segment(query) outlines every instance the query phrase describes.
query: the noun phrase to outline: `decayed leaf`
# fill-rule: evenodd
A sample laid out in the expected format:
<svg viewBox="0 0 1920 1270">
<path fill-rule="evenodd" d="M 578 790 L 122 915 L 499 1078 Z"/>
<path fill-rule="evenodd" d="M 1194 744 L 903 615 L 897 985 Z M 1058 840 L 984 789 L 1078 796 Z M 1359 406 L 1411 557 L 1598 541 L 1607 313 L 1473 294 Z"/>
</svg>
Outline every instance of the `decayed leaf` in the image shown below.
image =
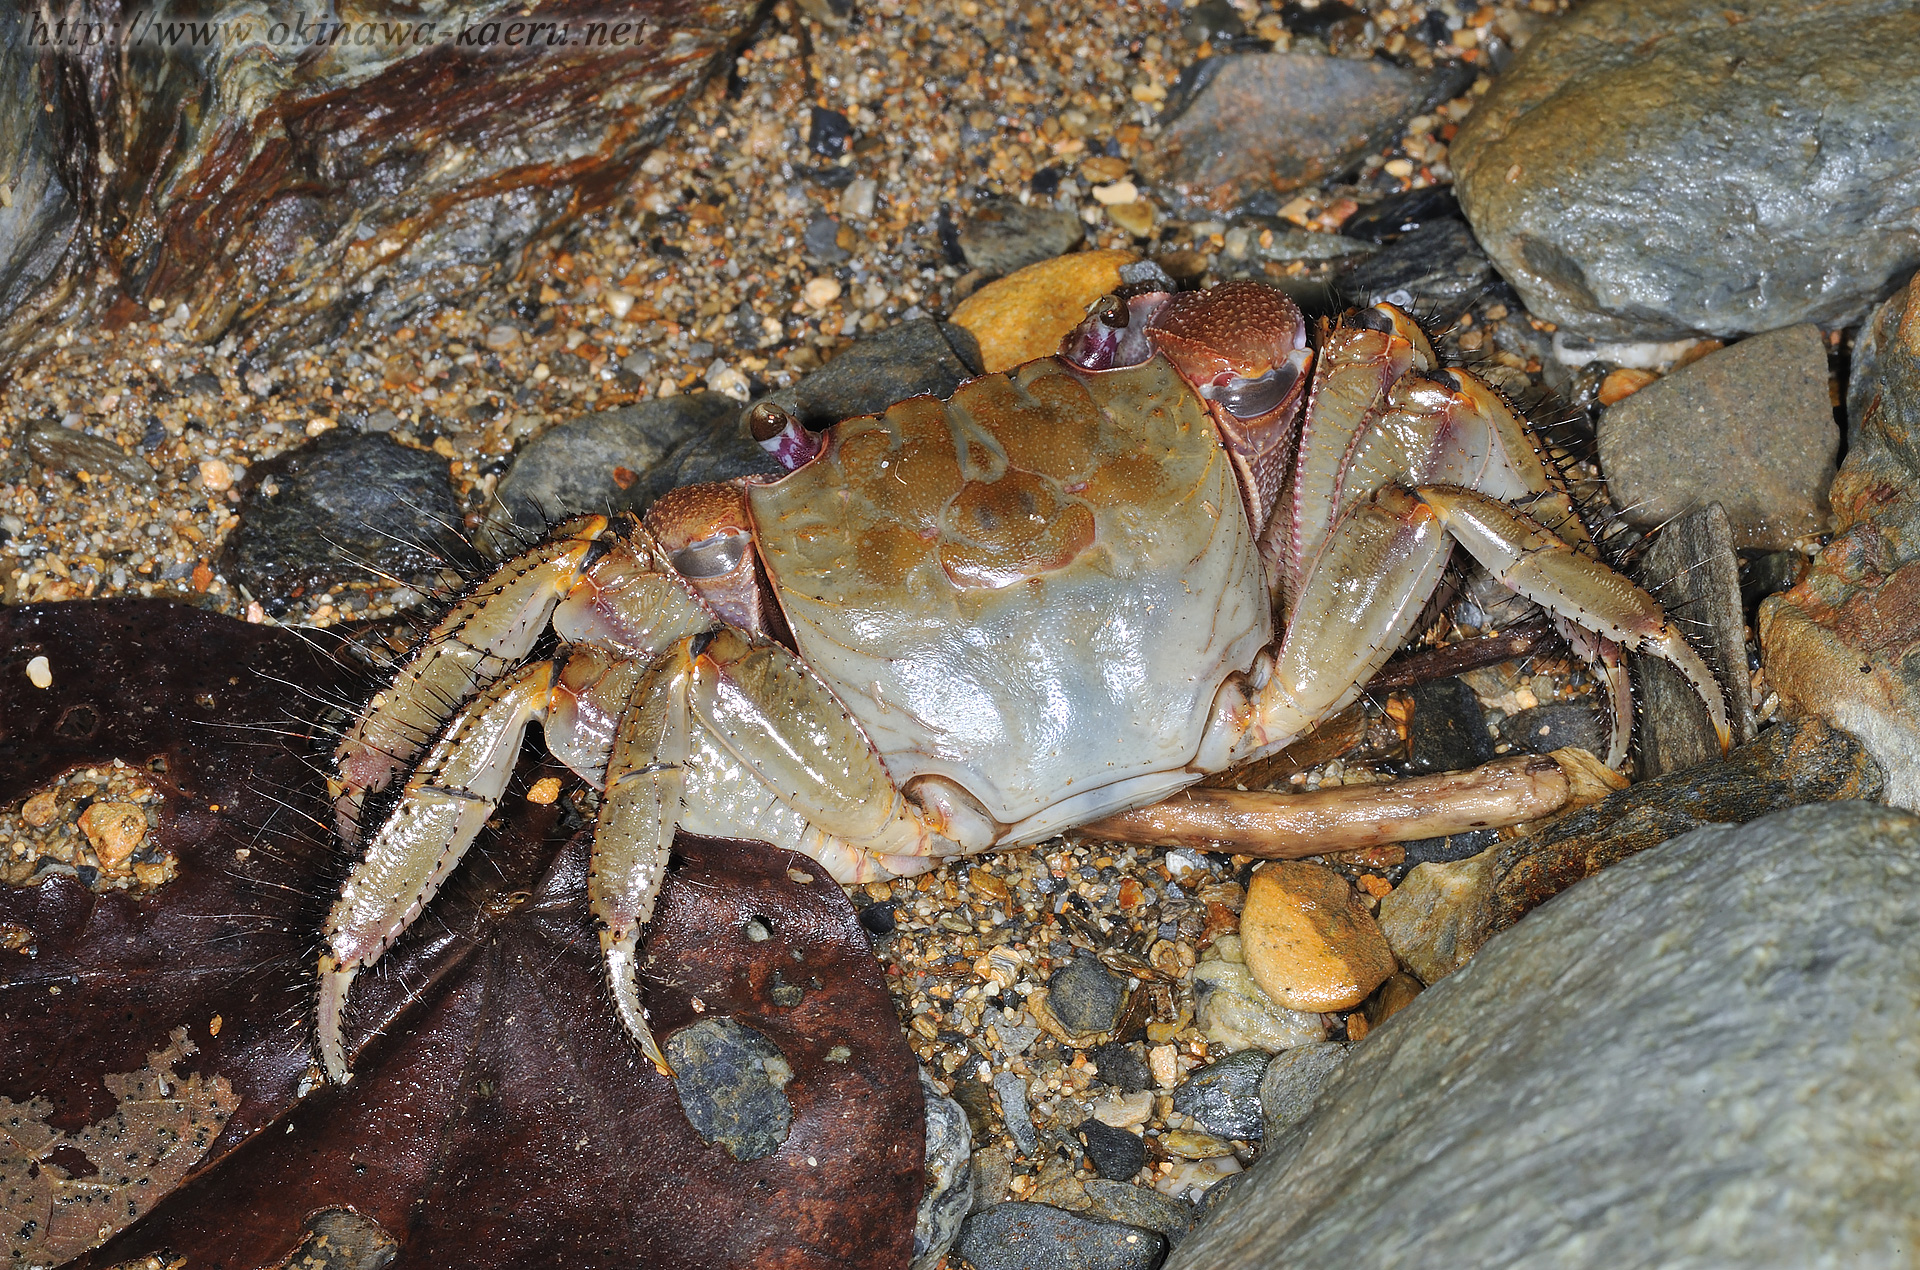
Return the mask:
<svg viewBox="0 0 1920 1270">
<path fill-rule="evenodd" d="M 560 800 L 542 805 L 514 795 L 430 913 L 358 986 L 348 1020 L 356 1081 L 344 1090 L 319 1084 L 310 1046 L 315 933 L 345 867 L 321 830 L 325 742 L 288 723 L 361 686 L 323 643 L 158 602 L 117 601 L 0 610 L 0 811 L 11 811 L 76 765 L 122 760 L 157 774 L 152 839 L 179 862 L 177 875 L 148 894 L 94 893 L 70 872 L 0 891 L 0 1094 L 71 1143 L 118 1112 L 114 1074 L 162 1069 L 222 1110 L 201 1152 L 150 1190 L 187 1180 L 79 1264 L 102 1266 L 185 1257 L 189 1265 L 272 1266 L 349 1244 L 373 1266 L 389 1255 L 486 1265 L 847 1266 L 904 1264 L 921 1185 L 921 1093 L 880 971 L 841 891 L 803 861 L 757 844 L 682 839 L 649 939 L 643 989 L 660 1036 L 702 1019 L 728 1018 L 771 1043 L 789 1067 L 790 1128 L 766 1158 L 742 1160 L 689 1125 L 673 1085 L 638 1057 L 613 1017 L 583 901 L 586 846 Z M 53 687 L 35 688 L 18 667 L 37 655 L 51 659 Z"/>
</svg>

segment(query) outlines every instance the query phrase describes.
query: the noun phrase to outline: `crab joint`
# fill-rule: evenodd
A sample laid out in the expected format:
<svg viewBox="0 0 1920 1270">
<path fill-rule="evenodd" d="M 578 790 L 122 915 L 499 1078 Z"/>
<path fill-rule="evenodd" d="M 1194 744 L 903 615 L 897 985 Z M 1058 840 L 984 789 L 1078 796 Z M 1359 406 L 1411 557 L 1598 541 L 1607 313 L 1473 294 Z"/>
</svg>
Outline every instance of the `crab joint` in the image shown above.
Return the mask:
<svg viewBox="0 0 1920 1270">
<path fill-rule="evenodd" d="M 1266 858 L 1298 858 L 1528 822 L 1602 797 L 1626 782 L 1583 750 L 1562 749 L 1547 755 L 1528 755 L 1499 760 L 1471 770 L 1370 785 L 1336 787 L 1302 794 L 1210 788 L 1192 788 L 1166 801 L 1087 824 L 1081 831 L 1089 836 L 1142 845 L 1203 847 Z"/>
</svg>

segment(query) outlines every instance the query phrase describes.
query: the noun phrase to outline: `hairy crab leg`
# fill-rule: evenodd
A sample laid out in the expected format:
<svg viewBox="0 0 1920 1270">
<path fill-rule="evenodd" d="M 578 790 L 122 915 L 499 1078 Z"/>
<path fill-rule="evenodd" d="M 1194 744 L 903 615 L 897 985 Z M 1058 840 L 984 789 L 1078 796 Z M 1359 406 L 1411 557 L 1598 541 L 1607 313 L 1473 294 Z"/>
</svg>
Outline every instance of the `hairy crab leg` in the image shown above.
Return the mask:
<svg viewBox="0 0 1920 1270">
<path fill-rule="evenodd" d="M 340 1084 L 349 1079 L 341 1031 L 341 1017 L 349 987 L 358 971 L 373 964 L 412 923 L 446 879 L 494 811 L 512 775 L 528 722 L 545 716 L 553 695 L 555 665 L 543 660 L 499 680 L 455 714 L 405 788 L 396 807 L 368 843 L 364 859 L 351 873 L 322 930 L 327 949 L 319 959 L 319 1049 L 329 1078 Z"/>
<path fill-rule="evenodd" d="M 456 706 L 527 654 L 545 629 L 556 603 L 571 589 L 608 523 L 604 516 L 584 516 L 564 524 L 556 536 L 507 562 L 447 613 L 426 636 L 389 685 L 375 697 L 338 745 L 333 793 L 337 833 L 351 845 L 361 842 L 360 814 L 367 796 L 385 789 L 439 733 Z"/>
<path fill-rule="evenodd" d="M 1722 690 L 1705 663 L 1668 620 L 1652 595 L 1616 572 L 1578 552 L 1513 507 L 1472 490 L 1422 486 L 1417 493 L 1458 541 L 1504 585 L 1564 618 L 1633 650 L 1652 654 L 1670 663 L 1686 678 L 1708 709 L 1723 753 L 1732 745 Z"/>
</svg>

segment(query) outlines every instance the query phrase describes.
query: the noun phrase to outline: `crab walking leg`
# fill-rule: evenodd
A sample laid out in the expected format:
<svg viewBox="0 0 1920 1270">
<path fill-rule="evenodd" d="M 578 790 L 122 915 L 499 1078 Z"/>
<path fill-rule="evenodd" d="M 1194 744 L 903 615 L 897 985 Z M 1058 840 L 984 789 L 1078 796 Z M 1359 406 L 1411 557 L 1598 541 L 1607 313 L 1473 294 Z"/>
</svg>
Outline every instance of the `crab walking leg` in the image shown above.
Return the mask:
<svg viewBox="0 0 1920 1270">
<path fill-rule="evenodd" d="M 1358 697 L 1375 672 L 1408 637 L 1442 574 L 1451 545 L 1433 512 L 1404 491 L 1391 487 L 1344 515 L 1324 545 L 1296 601 L 1270 675 L 1259 689 L 1244 731 L 1231 757 L 1235 761 L 1256 757 L 1299 737 Z"/>
<path fill-rule="evenodd" d="M 1417 492 L 1455 538 L 1504 585 L 1558 615 L 1629 648 L 1660 657 L 1675 667 L 1692 685 L 1710 713 L 1723 753 L 1731 747 L 1731 736 L 1723 698 L 1717 682 L 1701 658 L 1670 623 L 1655 598 L 1610 568 L 1581 554 L 1512 507 L 1472 490 L 1423 486 Z"/>
<path fill-rule="evenodd" d="M 608 777 L 593 839 L 588 887 L 590 909 L 599 925 L 601 948 L 617 1010 L 625 1027 L 660 1072 L 673 1074 L 651 1030 L 639 998 L 636 974 L 640 932 L 650 917 L 663 881 L 681 805 L 687 750 L 686 694 L 690 664 L 684 649 L 659 661 L 638 687 L 620 720 L 608 764 Z"/>
<path fill-rule="evenodd" d="M 394 678 L 353 724 L 335 752 L 337 775 L 333 785 L 336 829 L 344 841 L 357 845 L 361 840 L 359 816 L 366 797 L 387 787 L 441 729 L 456 706 L 527 654 L 542 633 L 557 602 L 571 590 L 608 523 L 604 516 L 584 516 L 564 524 L 556 537 L 508 561 L 439 621 Z"/>
<path fill-rule="evenodd" d="M 544 717 L 552 699 L 554 665 L 543 660 L 496 682 L 455 715 L 406 786 L 393 812 L 368 842 L 365 856 L 350 874 L 322 932 L 327 949 L 319 958 L 318 1044 L 327 1075 L 338 1084 L 349 1079 L 341 1035 L 341 1016 L 350 984 L 359 970 L 373 964 L 425 908 L 494 811 L 513 772 L 528 722 Z"/>
</svg>

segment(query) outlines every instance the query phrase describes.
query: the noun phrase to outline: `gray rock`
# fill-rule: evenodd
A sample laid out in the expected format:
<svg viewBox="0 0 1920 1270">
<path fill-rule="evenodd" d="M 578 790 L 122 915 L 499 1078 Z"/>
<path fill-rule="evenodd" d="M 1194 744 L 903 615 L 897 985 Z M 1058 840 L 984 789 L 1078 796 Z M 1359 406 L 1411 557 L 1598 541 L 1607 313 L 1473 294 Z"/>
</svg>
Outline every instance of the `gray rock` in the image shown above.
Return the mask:
<svg viewBox="0 0 1920 1270">
<path fill-rule="evenodd" d="M 1609 731 L 1606 720 L 1594 705 L 1575 702 L 1560 702 L 1533 707 L 1508 716 L 1500 725 L 1501 737 L 1517 749 L 1543 754 L 1565 747 L 1580 748 L 1604 758 L 1607 751 Z"/>
<path fill-rule="evenodd" d="M 948 396 L 966 379 L 980 373 L 978 342 L 961 328 L 931 318 L 902 323 L 852 345 L 819 371 L 762 398 L 790 412 L 809 428 L 821 430 L 848 418 L 881 411 L 895 402 L 918 395 Z M 644 506 L 669 489 L 690 484 L 728 480 L 741 475 L 780 475 L 784 470 L 752 439 L 746 428 L 746 410 L 716 419 L 709 428 L 694 432 L 664 457 L 640 486 L 638 502 Z"/>
<path fill-rule="evenodd" d="M 1495 758 L 1494 741 L 1488 730 L 1485 712 L 1471 688 L 1456 676 L 1417 684 L 1412 690 L 1413 712 L 1409 722 L 1410 763 L 1416 772 L 1442 772 L 1468 769 Z"/>
<path fill-rule="evenodd" d="M 1322 1090 L 1348 1056 L 1349 1046 L 1334 1042 L 1322 1042 L 1281 1052 L 1268 1063 L 1257 1092 L 1263 1113 L 1263 1132 L 1268 1142 L 1277 1142 L 1289 1131 L 1306 1118 Z"/>
<path fill-rule="evenodd" d="M 1704 828 L 1589 880 L 1486 948 L 1469 968 L 1426 994 L 1352 1054 L 1310 1120 L 1174 1252 L 1168 1270 L 1231 1270 L 1271 1265 L 1626 1266 L 1907 1265 L 1920 1198 L 1920 1085 L 1913 1080 L 1913 1022 L 1920 998 L 1920 818 L 1882 807 L 1854 803 L 1792 809 L 1749 826 Z"/>
<path fill-rule="evenodd" d="M 837 265 L 850 258 L 850 253 L 838 244 L 838 235 L 841 227 L 839 221 L 825 212 L 814 216 L 803 232 L 803 238 L 809 255 L 817 261 L 827 265 Z"/>
<path fill-rule="evenodd" d="M 1124 1182 L 1135 1176 L 1146 1163 L 1145 1145 L 1142 1138 L 1127 1130 L 1108 1125 L 1097 1119 L 1090 1118 L 1077 1127 L 1076 1133 L 1083 1143 L 1100 1176 L 1105 1179 Z"/>
<path fill-rule="evenodd" d="M 688 1122 L 708 1143 L 719 1142 L 738 1161 L 758 1160 L 773 1154 L 788 1137 L 793 1113 L 785 1088 L 794 1075 L 791 1066 L 771 1040 L 729 1017 L 704 1018 L 673 1033 L 665 1043 L 665 1054 L 674 1071 L 674 1085 Z"/>
<path fill-rule="evenodd" d="M 1092 1180 L 1085 1183 L 1085 1192 L 1092 1205 L 1086 1212 L 1090 1215 L 1159 1233 L 1167 1239 L 1170 1246 L 1176 1246 L 1189 1231 L 1195 1216 L 1195 1207 L 1184 1200 L 1164 1195 L 1150 1188 L 1131 1184 L 1123 1181 Z"/>
<path fill-rule="evenodd" d="M 377 574 L 416 582 L 452 565 L 478 566 L 478 557 L 457 531 L 462 516 L 449 483 L 446 460 L 435 454 L 401 445 L 389 436 L 336 430 L 251 468 L 244 481 L 238 528 L 228 537 L 220 570 L 256 597 L 270 614 L 284 614 L 296 589 L 319 590 L 337 582 L 362 582 Z"/>
<path fill-rule="evenodd" d="M 979 1212 L 968 1219 L 956 1249 L 960 1257 L 976 1270 L 1149 1270 L 1158 1265 L 1168 1245 L 1160 1234 L 1130 1226 L 1095 1220 L 1042 1204 L 1010 1202 Z"/>
<path fill-rule="evenodd" d="M 1003 1148 L 996 1146 L 981 1146 L 973 1152 L 971 1194 L 969 1213 L 977 1213 L 1001 1203 L 1007 1196 L 1012 1175 L 1011 1158 Z"/>
<path fill-rule="evenodd" d="M 1081 1035 L 1106 1033 L 1115 1026 L 1126 998 L 1126 983 L 1091 956 L 1081 955 L 1049 976 L 1047 1004 L 1053 1015 L 1068 1032 Z"/>
<path fill-rule="evenodd" d="M 1432 102 L 1450 97 L 1459 80 L 1450 70 L 1414 71 L 1381 61 L 1322 57 L 1303 53 L 1241 53 L 1207 58 L 1188 72 L 1163 118 L 1163 135 L 1135 166 L 1150 180 L 1170 186 L 1191 201 L 1224 210 L 1337 175 L 1398 136 L 1405 121 Z"/>
<path fill-rule="evenodd" d="M 1028 1103 L 1026 1079 L 1015 1073 L 1002 1071 L 995 1074 L 992 1081 L 993 1089 L 999 1100 L 1004 1124 L 1022 1155 L 1033 1155 L 1038 1149 L 1038 1140 Z"/>
<path fill-rule="evenodd" d="M 1406 308 L 1457 313 L 1484 294 L 1494 277 L 1493 267 L 1464 222 L 1448 218 L 1426 223 L 1384 248 L 1345 267 L 1336 276 L 1336 285 L 1355 305 L 1369 305 L 1383 301 Z"/>
<path fill-rule="evenodd" d="M 1912 162 L 1911 140 L 1920 130 L 1920 9 L 1888 0 L 1596 0 L 1543 27 L 1464 123 L 1451 151 L 1460 201 L 1500 270 L 1536 316 L 1577 332 L 1613 341 L 1672 339 L 1693 332 L 1736 335 L 1812 321 L 1830 327 L 1855 323 L 1920 256 L 1920 166 Z"/>
<path fill-rule="evenodd" d="M 1757 730 L 1749 692 L 1744 607 L 1729 523 L 1717 501 L 1679 518 L 1658 534 L 1639 565 L 1639 580 L 1655 595 L 1717 677 L 1735 746 L 1752 740 Z M 1721 750 L 1706 706 L 1677 670 L 1655 657 L 1634 655 L 1635 685 L 1640 718 L 1640 763 L 1642 776 L 1656 776 L 1720 758 Z"/>
<path fill-rule="evenodd" d="M 570 515 L 586 512 L 609 513 L 642 509 L 652 473 L 669 454 L 691 438 L 735 422 L 739 405 L 719 393 L 685 394 L 593 414 L 548 429 L 519 449 L 496 488 L 496 500 L 486 526 L 486 545 L 498 555 L 507 555 L 516 543 L 540 539 L 550 525 Z"/>
<path fill-rule="evenodd" d="M 1069 211 L 1023 205 L 1015 199 L 997 198 L 982 201 L 957 227 L 960 247 L 970 267 L 996 276 L 1008 274 L 1024 266 L 1067 253 L 1084 241 L 1085 226 L 1077 214 Z"/>
<path fill-rule="evenodd" d="M 1262 1137 L 1262 1108 L 1258 1090 L 1270 1058 L 1268 1051 L 1249 1049 L 1234 1053 L 1195 1072 L 1173 1092 L 1175 1110 L 1198 1121 L 1204 1129 L 1222 1138 L 1256 1142 Z"/>
<path fill-rule="evenodd" d="M 1040 1028 L 1033 1023 L 1015 1022 L 1015 1018 L 1025 1018 L 1024 1013 L 1011 1016 L 995 1008 L 989 1008 L 982 1016 L 982 1031 L 990 1027 L 999 1038 L 1001 1048 L 1006 1054 L 1015 1055 L 1025 1053 L 1039 1035 Z"/>
<path fill-rule="evenodd" d="M 49 418 L 30 423 L 21 434 L 22 447 L 28 460 L 50 471 L 66 474 L 85 471 L 94 476 L 112 475 L 139 493 L 149 495 L 155 492 L 154 471 L 145 461 L 126 453 L 113 441 L 64 427 L 56 420 Z"/>
<path fill-rule="evenodd" d="M 1736 549 L 1785 549 L 1797 538 L 1824 531 L 1830 521 L 1826 500 L 1840 441 L 1829 396 L 1825 341 L 1816 327 L 1804 325 L 1753 337 L 1706 356 L 1640 390 L 1604 412 L 1598 431 L 1599 454 L 1612 497 L 1631 523 L 1646 527 L 1663 524 L 1695 507 L 1717 500 L 1726 509 Z"/>
<path fill-rule="evenodd" d="M 882 411 L 891 404 L 918 395 L 948 396 L 964 381 L 982 372 L 978 342 L 965 329 L 930 318 L 901 323 L 856 342 L 818 371 L 764 398 L 790 412 L 809 428 L 820 430 L 848 418 Z"/>
<path fill-rule="evenodd" d="M 956 1239 L 972 1200 L 971 1137 L 965 1112 L 955 1101 L 940 1094 L 923 1067 L 919 1075 L 926 1106 L 926 1190 L 916 1215 L 913 1255 L 909 1270 L 933 1270 Z"/>
</svg>

